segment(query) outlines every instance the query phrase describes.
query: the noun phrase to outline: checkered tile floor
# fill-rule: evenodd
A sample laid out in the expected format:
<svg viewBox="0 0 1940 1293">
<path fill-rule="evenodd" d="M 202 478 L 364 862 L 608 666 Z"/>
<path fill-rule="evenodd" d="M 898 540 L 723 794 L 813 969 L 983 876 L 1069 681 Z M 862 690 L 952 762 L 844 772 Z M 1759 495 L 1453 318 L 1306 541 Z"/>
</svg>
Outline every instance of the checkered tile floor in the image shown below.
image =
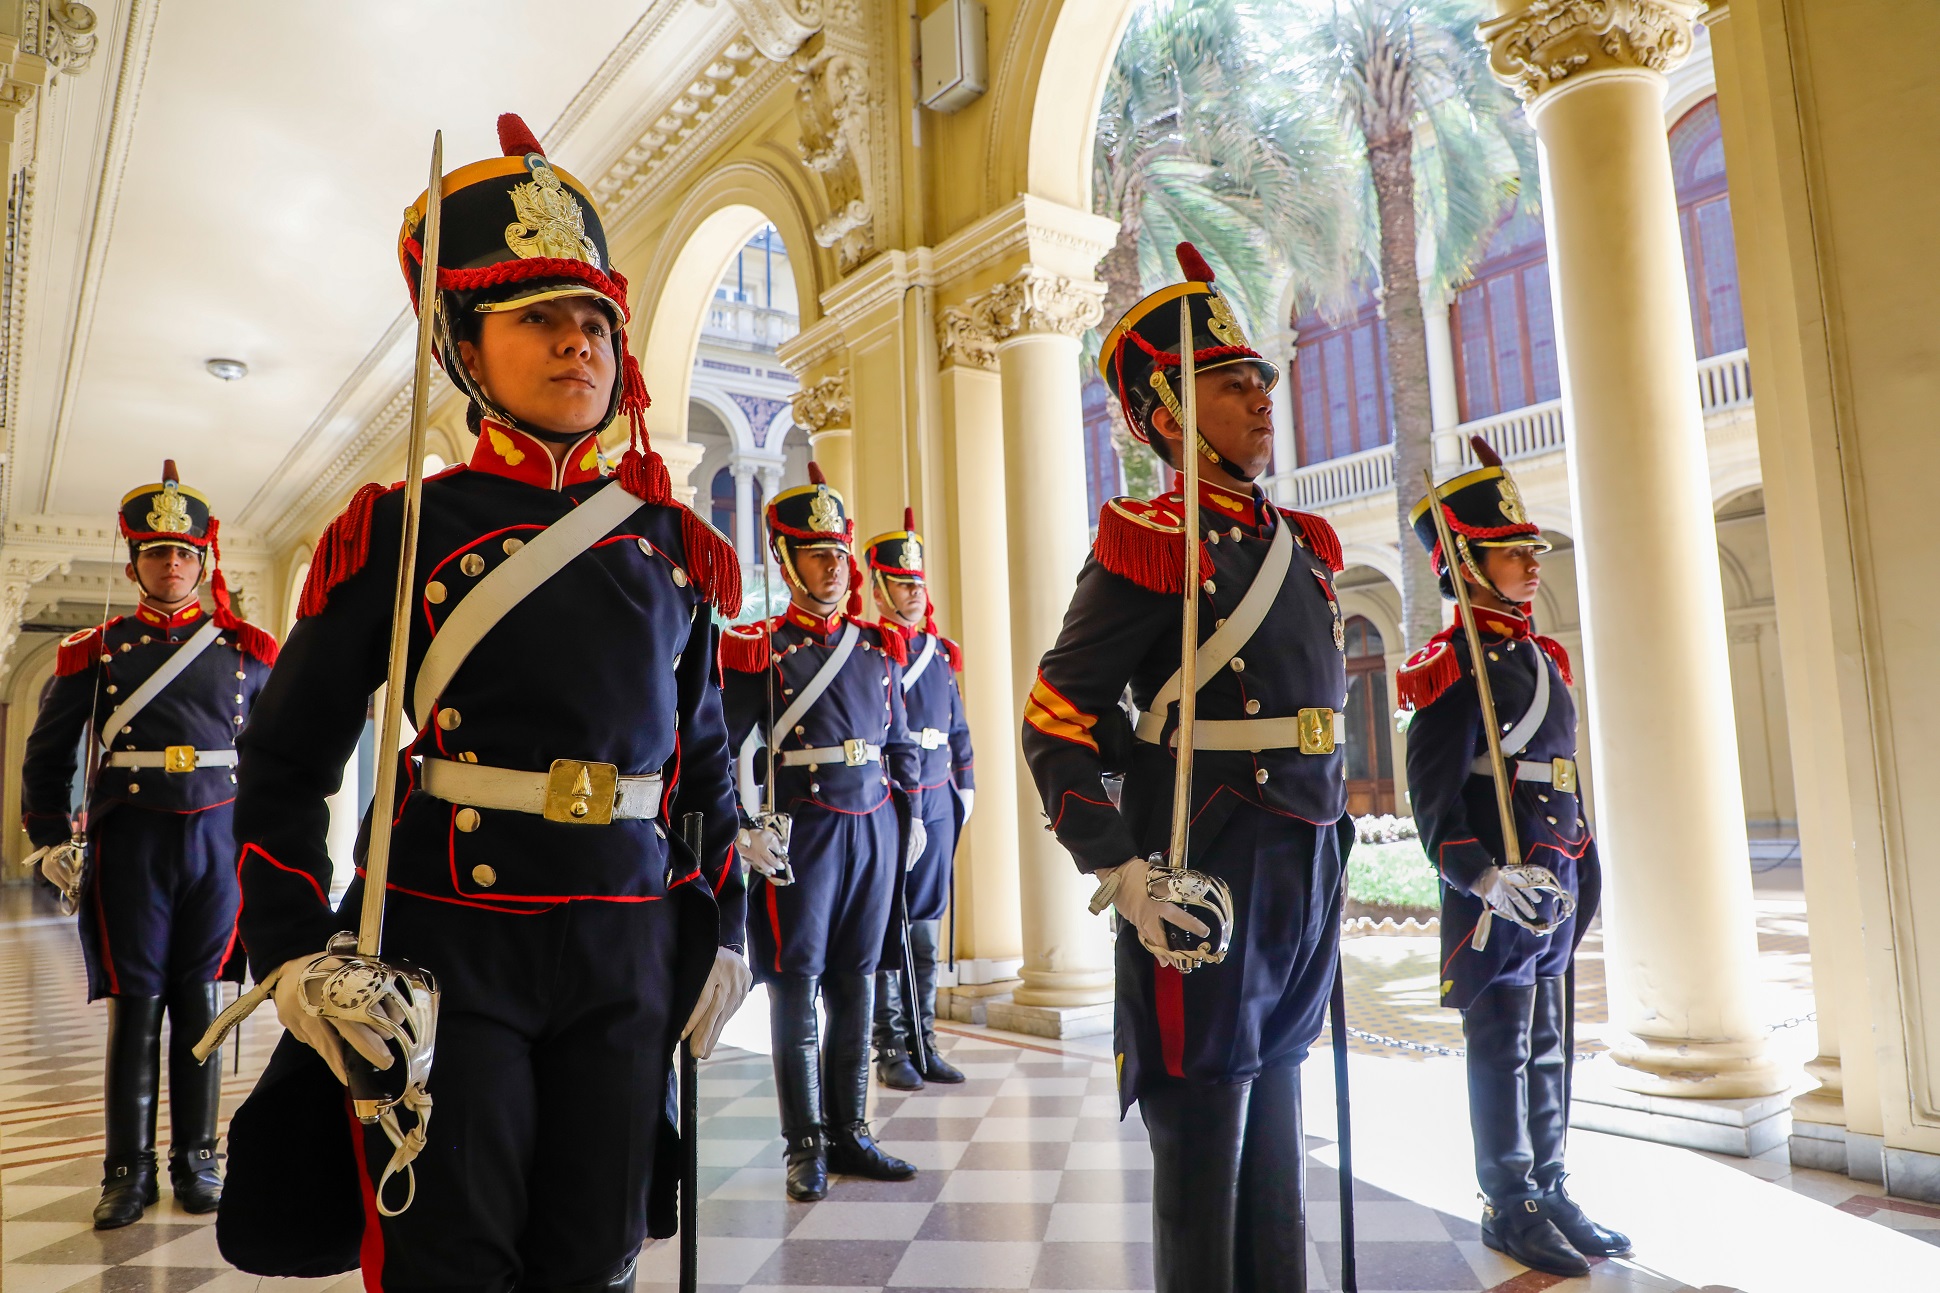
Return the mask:
<svg viewBox="0 0 1940 1293">
<path fill-rule="evenodd" d="M 1139 1119 L 1118 1120 L 1108 1053 L 1101 1041 L 1052 1043 L 957 1027 L 944 1043 L 969 1082 L 908 1096 L 875 1092 L 875 1122 L 885 1144 L 923 1169 L 915 1182 L 893 1185 L 838 1178 L 826 1202 L 786 1203 L 770 1066 L 766 1056 L 726 1050 L 702 1068 L 701 1270 L 707 1293 L 917 1293 L 921 1290 L 1150 1290 L 1150 1159 Z M 1782 1156 L 1745 1163 L 1580 1133 L 1571 1150 L 1581 1198 L 1639 1238 L 1638 1260 L 1602 1263 L 1588 1280 L 1564 1281 L 1526 1272 L 1479 1244 L 1455 1062 L 1405 1061 L 1354 1054 L 1360 1287 L 1370 1293 L 1395 1290 L 1530 1293 L 1545 1289 L 1764 1293 L 1765 1289 L 1940 1288 L 1940 1210 L 1888 1199 L 1846 1178 L 1791 1171 Z M 5 1292 L 104 1291 L 352 1293 L 360 1280 L 260 1281 L 224 1267 L 208 1220 L 179 1212 L 167 1195 L 136 1227 L 96 1234 L 88 1223 L 99 1180 L 102 1008 L 83 1005 L 73 934 L 65 922 L 22 911 L 14 891 L 0 907 L 0 1175 L 4 1185 Z M 1335 1288 L 1340 1256 L 1335 1181 L 1330 1070 L 1325 1052 L 1307 1069 L 1314 1288 Z M 240 1100 L 274 1040 L 274 1022 L 252 1019 L 226 1099 Z M 638 1290 L 673 1290 L 677 1248 L 664 1242 L 642 1255 Z M 1857 1277 L 1850 1281 L 1821 1278 L 1826 1261 Z"/>
</svg>

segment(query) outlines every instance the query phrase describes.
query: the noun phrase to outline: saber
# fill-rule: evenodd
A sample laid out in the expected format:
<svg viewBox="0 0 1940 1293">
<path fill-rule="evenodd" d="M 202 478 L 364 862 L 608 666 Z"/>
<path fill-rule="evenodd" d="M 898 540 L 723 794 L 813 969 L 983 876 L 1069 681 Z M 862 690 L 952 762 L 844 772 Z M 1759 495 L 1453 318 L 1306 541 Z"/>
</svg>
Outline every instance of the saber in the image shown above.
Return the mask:
<svg viewBox="0 0 1940 1293">
<path fill-rule="evenodd" d="M 897 893 L 897 914 L 900 924 L 900 935 L 903 985 L 902 990 L 908 1026 L 909 1051 L 918 1073 L 927 1071 L 927 1053 L 920 1012 L 920 994 L 917 990 L 907 895 L 907 883 L 911 870 L 905 865 L 898 880 Z M 917 816 L 912 806 L 912 821 Z"/>
<path fill-rule="evenodd" d="M 678 1043 L 680 1128 L 683 1143 L 679 1192 L 679 1293 L 696 1293 L 698 1285 L 698 1064 L 691 1037 Z M 698 862 L 702 854 L 704 830 L 703 814 L 693 811 L 682 817 L 682 834 L 693 858 Z"/>
<path fill-rule="evenodd" d="M 381 952 L 383 927 L 405 691 L 416 555 L 420 530 L 430 377 L 439 300 L 437 274 L 441 236 L 442 180 L 442 131 L 435 133 L 422 236 L 422 256 L 418 296 L 419 312 L 411 417 L 402 505 L 399 567 L 394 589 L 385 703 L 377 753 L 377 767 L 365 868 L 366 875 L 356 945 L 359 955 L 375 959 Z"/>
<path fill-rule="evenodd" d="M 1497 715 L 1479 629 L 1476 624 L 1466 583 L 1455 567 L 1460 557 L 1430 469 L 1423 471 L 1436 532 L 1450 576 L 1470 650 L 1487 744 L 1503 843 L 1505 867 L 1519 864 L 1522 856 L 1513 814 L 1511 787 L 1502 750 Z M 1477 927 L 1478 949 L 1487 943 L 1487 923 L 1493 910 L 1486 907 Z"/>
<path fill-rule="evenodd" d="M 1193 344 L 1190 295 L 1180 301 L 1180 363 L 1181 447 L 1183 487 L 1182 525 L 1184 546 L 1180 681 L 1173 811 L 1169 850 L 1169 866 L 1175 873 L 1185 870 L 1190 826 L 1197 682 L 1197 650 L 1199 643 L 1199 507 L 1200 477 L 1196 403 L 1196 356 Z"/>
<path fill-rule="evenodd" d="M 1348 1075 L 1348 1036 L 1345 1012 L 1344 969 L 1336 949 L 1336 972 L 1331 990 L 1330 1013 L 1337 1110 L 1339 1204 L 1341 1227 L 1341 1288 L 1344 1293 L 1358 1293 L 1354 1206 L 1354 1181 L 1351 1144 L 1351 1118 Z"/>
</svg>

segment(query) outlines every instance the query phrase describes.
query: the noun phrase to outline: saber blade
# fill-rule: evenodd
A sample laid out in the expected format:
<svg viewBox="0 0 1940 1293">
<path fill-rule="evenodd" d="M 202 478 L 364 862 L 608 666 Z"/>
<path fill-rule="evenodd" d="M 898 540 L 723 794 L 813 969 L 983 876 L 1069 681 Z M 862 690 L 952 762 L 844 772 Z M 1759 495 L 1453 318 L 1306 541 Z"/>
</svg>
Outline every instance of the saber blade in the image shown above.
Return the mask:
<svg viewBox="0 0 1940 1293">
<path fill-rule="evenodd" d="M 1194 352 L 1190 294 L 1180 300 L 1180 401 L 1182 428 L 1180 450 L 1183 491 L 1182 528 L 1184 548 L 1180 683 L 1173 811 L 1168 862 L 1172 871 L 1185 870 L 1189 835 L 1197 693 L 1196 661 L 1199 633 L 1198 531 L 1199 489 L 1199 441 L 1196 416 L 1196 356 Z"/>
<path fill-rule="evenodd" d="M 362 956 L 378 957 L 381 949 L 405 691 L 411 606 L 420 521 L 433 342 L 439 298 L 437 280 L 442 208 L 442 131 L 435 133 L 421 239 L 422 257 L 418 294 L 419 312 L 411 423 L 408 443 L 398 570 L 393 603 L 384 711 L 382 718 L 357 949 Z"/>
</svg>

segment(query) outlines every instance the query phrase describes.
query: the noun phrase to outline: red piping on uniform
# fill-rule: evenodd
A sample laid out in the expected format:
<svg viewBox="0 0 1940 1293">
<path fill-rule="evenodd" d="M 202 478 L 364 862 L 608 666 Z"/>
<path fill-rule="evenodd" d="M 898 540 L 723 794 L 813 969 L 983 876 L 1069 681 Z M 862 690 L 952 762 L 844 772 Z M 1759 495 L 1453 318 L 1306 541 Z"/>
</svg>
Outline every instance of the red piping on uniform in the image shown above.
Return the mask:
<svg viewBox="0 0 1940 1293">
<path fill-rule="evenodd" d="M 1442 864 L 1442 855 L 1446 849 L 1460 844 L 1471 843 L 1480 843 L 1476 837 L 1467 837 L 1462 839 L 1445 841 L 1436 849 L 1436 868 L 1446 880 L 1446 871 Z"/>
<path fill-rule="evenodd" d="M 1183 984 L 1180 972 L 1169 966 L 1159 965 L 1154 970 L 1154 997 L 1163 1060 L 1167 1074 L 1176 1078 L 1183 1078 L 1184 1030 Z"/>
<path fill-rule="evenodd" d="M 376 1191 L 369 1174 L 362 1124 L 357 1120 L 348 1091 L 345 1095 L 345 1112 L 350 1121 L 350 1137 L 357 1168 L 365 1216 L 364 1229 L 360 1245 L 360 1264 L 367 1293 L 383 1293 L 382 1276 L 385 1252 L 381 1220 L 376 1207 Z"/>
<path fill-rule="evenodd" d="M 782 972 L 781 954 L 783 950 L 775 888 L 774 884 L 765 885 L 767 892 L 767 904 L 775 945 L 774 970 L 777 974 Z"/>
<path fill-rule="evenodd" d="M 1471 926 L 1469 931 L 1465 932 L 1453 951 L 1442 966 L 1440 978 L 1445 979 L 1454 959 L 1463 950 L 1468 947 L 1475 928 L 1479 923 L 1479 917 L 1477 923 Z"/>
<path fill-rule="evenodd" d="M 735 846 L 731 841 L 725 854 L 722 868 L 719 877 L 711 883 L 714 890 L 717 895 L 721 892 L 730 868 L 738 857 Z"/>
<path fill-rule="evenodd" d="M 328 908 L 328 900 L 315 877 L 306 871 L 283 864 L 254 842 L 245 844 L 239 856 L 238 869 L 239 876 L 243 865 L 252 851 L 280 870 L 299 876 L 311 886 L 321 904 Z"/>
<path fill-rule="evenodd" d="M 474 909 L 492 911 L 502 914 L 517 915 L 542 915 L 560 905 L 559 901 L 537 903 L 531 911 L 514 911 L 460 898 L 433 894 L 407 888 L 394 883 L 387 883 L 385 890 L 425 900 L 469 907 Z M 616 901 L 654 901 L 659 900 L 655 895 L 642 898 L 620 899 Z M 356 873 L 359 878 L 366 878 L 363 869 L 359 868 Z"/>
<path fill-rule="evenodd" d="M 1093 800 L 1074 791 L 1066 790 L 1060 798 L 1058 816 L 1052 823 L 1052 830 L 1056 831 L 1065 813 L 1065 801 L 1072 798 L 1076 798 L 1085 803 L 1108 808 L 1114 807 L 1107 801 Z"/>
</svg>

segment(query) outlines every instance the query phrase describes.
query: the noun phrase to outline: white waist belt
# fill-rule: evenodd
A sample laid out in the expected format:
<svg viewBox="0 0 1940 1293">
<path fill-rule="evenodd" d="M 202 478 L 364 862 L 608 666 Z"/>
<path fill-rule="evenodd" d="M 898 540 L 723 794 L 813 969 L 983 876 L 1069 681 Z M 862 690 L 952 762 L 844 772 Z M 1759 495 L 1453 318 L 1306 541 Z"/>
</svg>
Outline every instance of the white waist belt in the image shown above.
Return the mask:
<svg viewBox="0 0 1940 1293">
<path fill-rule="evenodd" d="M 1538 761 L 1506 760 L 1514 766 L 1514 781 L 1556 784 L 1567 781 L 1573 789 L 1576 770 L 1574 761 L 1569 759 Z M 1491 761 L 1486 755 L 1475 759 L 1471 765 L 1471 774 L 1487 777 L 1494 776 Z"/>
<path fill-rule="evenodd" d="M 1345 738 L 1344 714 L 1335 710 L 1303 710 L 1299 715 L 1273 718 L 1230 720 L 1195 720 L 1193 749 L 1215 751 L 1254 751 L 1296 749 L 1303 753 L 1320 754 L 1332 753 Z M 1156 710 L 1141 716 L 1135 728 L 1138 739 L 1157 745 L 1165 725 L 1165 714 Z"/>
<path fill-rule="evenodd" d="M 106 759 L 106 766 L 125 768 L 163 768 L 170 772 L 192 771 L 201 767 L 237 767 L 238 755 L 235 749 L 201 750 L 186 746 L 173 746 L 164 750 L 142 751 L 119 751 L 109 754 Z"/>
<path fill-rule="evenodd" d="M 528 813 L 571 824 L 601 824 L 613 820 L 653 819 L 659 816 L 664 784 L 661 774 L 619 776 L 612 765 L 559 759 L 548 772 L 533 772 L 425 757 L 422 761 L 422 787 L 428 794 L 445 801 L 469 807 Z"/>
<path fill-rule="evenodd" d="M 948 737 L 947 733 L 938 729 L 925 727 L 915 733 L 922 749 L 928 751 L 941 748 L 946 744 Z"/>
<path fill-rule="evenodd" d="M 852 738 L 840 745 L 783 751 L 777 760 L 784 766 L 808 766 L 833 765 L 858 766 L 881 762 L 881 746 Z"/>
</svg>

